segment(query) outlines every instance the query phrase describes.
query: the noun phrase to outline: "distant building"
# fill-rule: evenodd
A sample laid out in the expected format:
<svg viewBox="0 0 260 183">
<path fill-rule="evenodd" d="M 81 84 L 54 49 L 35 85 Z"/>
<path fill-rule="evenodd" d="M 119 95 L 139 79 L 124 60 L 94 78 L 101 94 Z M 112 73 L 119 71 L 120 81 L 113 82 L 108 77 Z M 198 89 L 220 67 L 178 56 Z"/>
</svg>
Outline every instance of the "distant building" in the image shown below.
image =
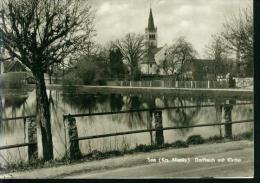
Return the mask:
<svg viewBox="0 0 260 183">
<path fill-rule="evenodd" d="M 13 61 L 5 61 L 3 65 L 4 69 L 5 74 L 6 73 L 11 72 L 30 72 L 30 70 L 23 64 L 19 61 L 15 60 L 11 60 Z"/>
</svg>

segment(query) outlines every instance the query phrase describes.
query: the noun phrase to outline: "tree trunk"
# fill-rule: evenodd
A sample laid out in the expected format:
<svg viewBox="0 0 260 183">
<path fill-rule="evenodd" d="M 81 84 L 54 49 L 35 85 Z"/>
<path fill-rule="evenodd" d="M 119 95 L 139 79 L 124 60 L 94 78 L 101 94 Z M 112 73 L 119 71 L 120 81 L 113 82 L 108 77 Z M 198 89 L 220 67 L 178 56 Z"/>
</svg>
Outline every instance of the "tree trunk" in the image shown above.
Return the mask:
<svg viewBox="0 0 260 183">
<path fill-rule="evenodd" d="M 44 79 L 44 74 L 39 72 L 36 76 L 36 99 L 37 103 L 36 112 L 36 118 L 37 122 L 40 126 L 40 127 L 42 138 L 43 157 L 44 161 L 47 161 L 53 159 L 53 149 L 52 134 L 51 130 L 50 113 L 49 102 L 46 90 L 46 87 Z"/>
<path fill-rule="evenodd" d="M 50 72 L 49 77 L 49 84 L 52 84 L 52 74 Z"/>
</svg>

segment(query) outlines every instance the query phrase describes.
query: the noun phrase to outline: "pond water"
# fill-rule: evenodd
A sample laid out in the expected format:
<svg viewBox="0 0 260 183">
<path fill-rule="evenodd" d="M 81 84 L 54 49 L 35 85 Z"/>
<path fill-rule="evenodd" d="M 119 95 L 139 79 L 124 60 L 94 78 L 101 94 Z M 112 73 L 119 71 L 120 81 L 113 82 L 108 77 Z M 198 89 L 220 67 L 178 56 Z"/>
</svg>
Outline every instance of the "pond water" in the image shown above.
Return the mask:
<svg viewBox="0 0 260 183">
<path fill-rule="evenodd" d="M 84 93 L 78 94 L 65 94 L 61 91 L 54 90 L 52 91 L 47 91 L 49 96 L 51 107 L 51 113 L 52 129 L 54 149 L 54 157 L 58 159 L 65 155 L 65 138 L 63 118 L 63 114 L 73 114 L 103 112 L 118 111 L 134 109 L 139 109 L 161 107 L 200 105 L 222 103 L 226 100 L 219 98 L 211 98 L 186 96 L 184 97 L 180 96 L 156 94 L 137 94 L 133 95 L 129 94 L 88 94 Z M 155 126 L 150 112 L 134 112 L 136 113 L 118 114 L 97 116 L 85 117 L 78 117 L 76 118 L 79 137 L 102 134 L 134 130 L 146 129 Z M 134 134 L 80 141 L 80 148 L 82 153 L 86 154 L 94 150 L 103 151 L 129 149 L 133 148 L 139 144 L 151 144 L 154 140 L 154 133 L 142 133 L 138 134 Z M 185 109 L 181 108 L 162 111 L 163 126 L 165 127 L 190 125 L 210 123 L 217 123 L 217 115 L 215 107 L 198 107 L 196 108 L 189 108 Z M 15 117 L 35 114 L 35 91 L 29 92 L 12 92 L 12 95 L 2 95 L 0 105 L 1 114 L 0 118 Z M 22 119 L 12 121 L 0 121 L 0 146 L 9 145 L 27 142 L 27 131 Z M 224 134 L 224 127 L 213 126 L 211 127 L 192 128 L 179 130 L 170 130 L 164 131 L 165 142 L 171 143 L 177 140 L 186 140 L 188 136 L 198 134 L 205 138 L 217 135 Z M 27 161 L 27 147 L 22 147 L 18 148 L 10 149 L 0 151 L 0 163 L 3 164 L 9 162 Z M 232 121 L 253 119 L 253 105 L 234 105 L 232 112 Z M 253 123 L 233 124 L 233 134 L 238 134 L 253 130 Z M 245 102 L 253 102 L 248 99 L 233 99 L 236 103 Z M 39 155 L 42 156 L 42 152 L 39 135 L 38 140 Z"/>
</svg>

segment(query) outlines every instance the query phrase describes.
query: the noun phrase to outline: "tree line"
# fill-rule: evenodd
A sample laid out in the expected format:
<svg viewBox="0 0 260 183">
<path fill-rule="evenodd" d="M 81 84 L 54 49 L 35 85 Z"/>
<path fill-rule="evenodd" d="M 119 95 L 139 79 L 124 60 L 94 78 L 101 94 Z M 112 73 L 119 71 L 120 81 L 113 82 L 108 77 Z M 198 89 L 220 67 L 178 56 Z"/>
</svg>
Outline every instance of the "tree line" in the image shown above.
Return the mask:
<svg viewBox="0 0 260 183">
<path fill-rule="evenodd" d="M 253 17 L 252 10 L 249 6 L 248 8 L 241 9 L 235 14 L 229 15 L 223 23 L 222 28 L 217 34 L 212 35 L 211 41 L 206 45 L 205 49 L 206 57 L 214 62 L 213 68 L 215 77 L 229 73 L 233 76 L 240 77 L 253 77 Z M 106 79 L 119 79 L 140 80 L 141 77 L 140 64 L 149 51 L 145 49 L 145 43 L 144 36 L 140 34 L 128 33 L 121 39 L 112 42 L 102 50 L 106 53 L 107 57 L 103 57 L 103 65 L 96 62 L 92 62 L 103 68 L 101 73 L 97 72 L 103 76 L 103 79 L 97 76 L 97 79 L 103 80 L 98 83 L 104 84 Z M 159 74 L 173 76 L 177 79 L 184 79 L 185 66 L 191 64 L 193 60 L 197 58 L 197 52 L 193 45 L 183 37 L 179 37 L 172 42 L 165 50 L 165 55 L 161 59 L 156 72 Z M 92 84 L 98 84 L 93 77 Z M 84 70 L 88 73 L 88 68 Z M 86 84 L 88 83 L 84 82 L 82 83 Z M 88 65 L 86 60 L 86 65 Z"/>
</svg>

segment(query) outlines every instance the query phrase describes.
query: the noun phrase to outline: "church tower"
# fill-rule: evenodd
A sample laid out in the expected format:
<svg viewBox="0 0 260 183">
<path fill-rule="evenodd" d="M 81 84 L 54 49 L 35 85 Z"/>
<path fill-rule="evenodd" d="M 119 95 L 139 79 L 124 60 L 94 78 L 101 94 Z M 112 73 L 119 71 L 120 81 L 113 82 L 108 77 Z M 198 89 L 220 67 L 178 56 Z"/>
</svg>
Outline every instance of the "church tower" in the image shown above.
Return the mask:
<svg viewBox="0 0 260 183">
<path fill-rule="evenodd" d="M 157 47 L 157 27 L 154 26 L 154 21 L 151 7 L 150 9 L 150 12 L 148 22 L 148 26 L 145 30 L 145 41 L 146 49 L 158 48 Z"/>
</svg>

